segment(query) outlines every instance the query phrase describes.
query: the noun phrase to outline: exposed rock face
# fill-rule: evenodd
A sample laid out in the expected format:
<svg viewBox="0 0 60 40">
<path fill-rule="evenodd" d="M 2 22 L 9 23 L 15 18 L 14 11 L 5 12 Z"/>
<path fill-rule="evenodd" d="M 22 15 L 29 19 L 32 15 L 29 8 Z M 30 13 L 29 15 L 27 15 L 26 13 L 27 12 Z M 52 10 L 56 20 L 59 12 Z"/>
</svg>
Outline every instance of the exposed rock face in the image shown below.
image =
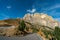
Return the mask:
<svg viewBox="0 0 60 40">
<path fill-rule="evenodd" d="M 31 23 L 36 24 L 47 26 L 52 27 L 50 28 L 55 28 L 53 27 L 58 26 L 58 21 L 56 21 L 50 16 L 46 14 L 41 13 L 37 13 L 31 14 L 30 13 L 26 14 L 23 18 L 24 20 Z"/>
</svg>

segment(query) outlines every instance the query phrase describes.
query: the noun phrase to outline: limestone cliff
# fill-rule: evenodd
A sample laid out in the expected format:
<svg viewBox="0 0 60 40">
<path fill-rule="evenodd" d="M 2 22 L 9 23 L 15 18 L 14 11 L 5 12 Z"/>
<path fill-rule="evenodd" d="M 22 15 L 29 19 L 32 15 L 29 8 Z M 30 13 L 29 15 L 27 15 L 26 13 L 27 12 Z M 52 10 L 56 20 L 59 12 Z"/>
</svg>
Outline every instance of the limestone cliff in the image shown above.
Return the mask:
<svg viewBox="0 0 60 40">
<path fill-rule="evenodd" d="M 23 17 L 24 21 L 25 21 L 29 22 L 33 24 L 37 24 L 47 26 L 54 29 L 55 26 L 59 26 L 59 25 L 58 21 L 55 20 L 50 16 L 46 14 L 42 13 L 36 13 L 32 14 L 28 13 L 24 15 L 26 16 Z"/>
</svg>

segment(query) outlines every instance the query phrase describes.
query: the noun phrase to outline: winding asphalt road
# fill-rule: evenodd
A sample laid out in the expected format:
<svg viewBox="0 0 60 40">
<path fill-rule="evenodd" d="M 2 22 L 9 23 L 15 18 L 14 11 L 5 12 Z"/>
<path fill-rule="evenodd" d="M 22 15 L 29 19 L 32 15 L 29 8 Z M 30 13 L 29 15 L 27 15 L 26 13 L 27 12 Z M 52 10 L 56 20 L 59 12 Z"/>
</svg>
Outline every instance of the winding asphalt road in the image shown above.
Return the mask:
<svg viewBox="0 0 60 40">
<path fill-rule="evenodd" d="M 42 39 L 38 34 L 34 33 L 35 34 L 30 34 L 26 36 L 22 37 L 6 37 L 0 36 L 0 40 L 42 40 Z"/>
</svg>

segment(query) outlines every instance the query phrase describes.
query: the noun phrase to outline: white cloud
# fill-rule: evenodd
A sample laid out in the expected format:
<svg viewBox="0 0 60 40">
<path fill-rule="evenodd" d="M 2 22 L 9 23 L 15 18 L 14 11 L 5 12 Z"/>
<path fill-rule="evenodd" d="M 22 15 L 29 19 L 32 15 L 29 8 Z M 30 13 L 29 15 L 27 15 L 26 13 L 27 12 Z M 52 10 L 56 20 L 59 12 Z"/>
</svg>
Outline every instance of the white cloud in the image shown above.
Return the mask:
<svg viewBox="0 0 60 40">
<path fill-rule="evenodd" d="M 28 9 L 30 10 L 27 10 L 27 12 L 33 13 L 37 10 L 35 9 L 31 9 L 33 10 Z"/>
<path fill-rule="evenodd" d="M 11 18 L 10 17 L 2 13 L 0 14 L 3 18 L 4 16 L 4 20 L 5 19 Z"/>
<path fill-rule="evenodd" d="M 49 10 L 56 9 L 56 8 L 60 8 L 60 3 L 59 5 L 55 5 L 49 8 Z"/>
<path fill-rule="evenodd" d="M 10 17 L 2 13 L 0 13 L 0 20 L 5 19 L 9 19 Z"/>
<path fill-rule="evenodd" d="M 52 10 L 52 13 L 56 12 L 56 10 L 53 11 L 53 9 L 55 9 L 60 8 L 60 4 L 55 4 L 55 5 L 47 7 L 46 8 L 42 7 L 41 10 L 43 12 L 47 12 Z"/>
<path fill-rule="evenodd" d="M 60 4 L 56 4 L 54 5 L 44 9 L 43 10 L 47 11 L 52 10 L 58 8 L 60 8 Z"/>
<path fill-rule="evenodd" d="M 5 17 L 4 19 L 11 19 L 6 17 Z"/>
<path fill-rule="evenodd" d="M 60 22 L 60 18 L 53 18 L 56 20 Z"/>
<path fill-rule="evenodd" d="M 21 17 L 16 17 L 19 18 Z"/>
<path fill-rule="evenodd" d="M 9 9 L 12 7 L 10 6 L 5 7 Z"/>
</svg>

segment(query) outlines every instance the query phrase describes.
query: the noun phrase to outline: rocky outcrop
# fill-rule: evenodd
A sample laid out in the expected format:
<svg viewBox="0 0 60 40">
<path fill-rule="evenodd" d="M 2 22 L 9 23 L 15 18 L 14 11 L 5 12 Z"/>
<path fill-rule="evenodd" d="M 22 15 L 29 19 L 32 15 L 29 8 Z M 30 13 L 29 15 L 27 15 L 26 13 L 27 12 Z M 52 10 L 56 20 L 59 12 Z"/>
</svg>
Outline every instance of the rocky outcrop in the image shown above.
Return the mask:
<svg viewBox="0 0 60 40">
<path fill-rule="evenodd" d="M 59 26 L 58 23 L 58 21 L 54 20 L 52 17 L 46 14 L 42 13 L 36 13 L 32 14 L 28 13 L 24 15 L 26 16 L 23 17 L 24 21 L 25 21 L 29 22 L 33 24 L 37 24 L 47 26 L 54 29 L 56 27 L 54 26 Z"/>
</svg>

